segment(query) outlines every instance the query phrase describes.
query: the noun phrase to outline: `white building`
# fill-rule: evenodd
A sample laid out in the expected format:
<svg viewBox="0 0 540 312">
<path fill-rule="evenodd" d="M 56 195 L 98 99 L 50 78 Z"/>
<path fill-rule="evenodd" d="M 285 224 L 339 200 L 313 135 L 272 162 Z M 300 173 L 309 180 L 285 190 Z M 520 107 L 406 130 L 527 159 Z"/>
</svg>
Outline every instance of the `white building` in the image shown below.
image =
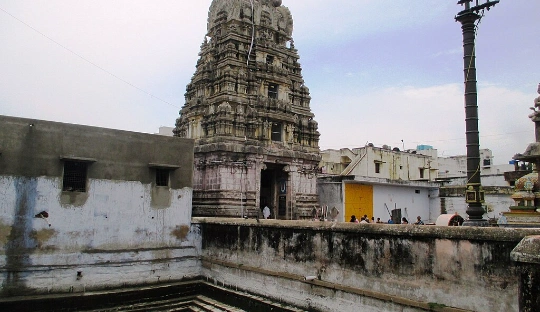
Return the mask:
<svg viewBox="0 0 540 312">
<path fill-rule="evenodd" d="M 513 171 L 515 169 L 513 164 L 494 165 L 493 162 L 494 157 L 490 149 L 480 149 L 480 166 L 482 185 L 485 186 L 509 186 L 504 179 L 504 172 Z M 438 178 L 449 181 L 451 185 L 464 185 L 463 180 L 467 177 L 467 155 L 457 155 L 459 156 L 441 157 L 436 157 L 437 165 L 440 169 L 438 173 Z M 423 153 L 425 151 L 420 150 L 419 153 Z M 432 150 L 436 155 L 436 150 Z"/>
<path fill-rule="evenodd" d="M 486 211 L 485 218 L 497 218 L 500 212 L 508 211 L 513 202 L 511 198 L 512 190 L 510 183 L 505 180 L 505 172 L 510 172 L 515 170 L 515 166 L 511 164 L 494 165 L 494 157 L 490 149 L 480 149 L 480 169 L 481 183 L 485 193 L 485 199 L 484 208 Z M 466 217 L 466 213 L 467 205 L 464 198 L 465 189 L 467 184 L 467 155 L 458 155 L 447 157 L 436 157 L 439 169 L 438 181 L 441 182 L 439 208 L 441 213 L 459 214 Z M 420 154 L 425 151 L 419 151 Z"/>
<path fill-rule="evenodd" d="M 174 127 L 161 126 L 156 134 L 164 136 L 172 136 L 175 134 L 173 133 Z"/>
<path fill-rule="evenodd" d="M 320 205 L 339 208 L 341 214 L 339 219 L 346 222 L 353 214 L 358 217 L 358 214 L 379 217 L 388 217 L 393 209 L 401 209 L 401 215 L 412 218 L 419 215 L 425 220 L 434 222 L 439 215 L 445 213 L 458 213 L 466 218 L 465 188 L 467 181 L 466 155 L 446 157 L 439 157 L 436 149 L 428 145 L 420 145 L 414 150 L 401 151 L 397 148 L 383 147 L 375 147 L 370 144 L 364 147 L 354 149 L 326 150 L 321 153 L 322 159 L 320 163 L 321 176 L 318 181 L 319 185 Z M 487 212 L 486 217 L 497 217 L 499 212 L 507 211 L 512 202 L 510 195 L 513 188 L 505 181 L 504 172 L 514 171 L 514 165 L 493 165 L 493 155 L 491 150 L 483 148 L 480 152 L 481 162 L 481 179 L 486 195 L 485 208 Z M 365 201 L 360 204 L 353 198 L 361 198 Z"/>
<path fill-rule="evenodd" d="M 415 151 L 401 151 L 396 148 L 392 149 L 386 145 L 381 148 L 369 145 L 367 146 L 353 149 L 327 150 L 321 152 L 322 159 L 319 166 L 323 174 L 327 174 L 350 175 L 379 178 L 393 180 L 416 181 L 434 181 L 437 177 L 438 165 L 431 156 L 418 153 Z"/>
<path fill-rule="evenodd" d="M 318 180 L 319 201 L 322 206 L 336 207 L 340 213 L 337 220 L 348 221 L 352 215 L 359 217 L 366 215 L 386 221 L 393 215 L 395 223 L 405 216 L 410 222 L 416 220 L 416 216 L 421 216 L 424 221 L 434 221 L 438 215 L 433 214 L 431 208 L 438 203 L 433 199 L 437 197 L 438 185 L 436 181 L 438 168 L 431 156 L 419 154 L 415 151 L 402 151 L 385 146 L 381 148 L 369 145 L 364 147 L 353 149 L 329 150 L 321 152 L 322 159 L 320 163 L 321 175 Z"/>
</svg>

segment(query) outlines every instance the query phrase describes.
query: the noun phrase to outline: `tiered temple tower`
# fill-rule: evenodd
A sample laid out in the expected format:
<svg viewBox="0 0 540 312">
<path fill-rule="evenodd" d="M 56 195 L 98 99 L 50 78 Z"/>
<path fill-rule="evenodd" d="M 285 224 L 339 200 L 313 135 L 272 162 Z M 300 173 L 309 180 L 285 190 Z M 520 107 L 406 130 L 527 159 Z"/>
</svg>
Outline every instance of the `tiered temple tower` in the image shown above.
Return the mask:
<svg viewBox="0 0 540 312">
<path fill-rule="evenodd" d="M 252 216 L 267 204 L 272 210 L 271 218 L 286 219 L 303 219 L 311 216 L 311 211 L 318 202 L 316 191 L 316 168 L 320 159 L 318 126 L 311 111 L 309 90 L 304 84 L 298 53 L 292 40 L 293 20 L 289 9 L 281 4 L 282 0 L 214 0 L 209 10 L 207 34 L 202 45 L 195 72 L 185 94 L 185 104 L 182 108 L 174 132 L 176 136 L 195 139 L 195 162 L 193 204 L 193 216 L 225 216 L 229 217 Z"/>
</svg>

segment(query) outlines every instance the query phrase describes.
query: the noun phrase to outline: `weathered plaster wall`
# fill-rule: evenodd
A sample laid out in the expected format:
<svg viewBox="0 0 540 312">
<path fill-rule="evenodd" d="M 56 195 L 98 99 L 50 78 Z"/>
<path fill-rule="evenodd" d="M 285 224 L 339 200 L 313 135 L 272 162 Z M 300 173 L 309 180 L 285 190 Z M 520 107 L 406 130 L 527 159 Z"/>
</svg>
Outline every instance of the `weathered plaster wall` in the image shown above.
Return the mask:
<svg viewBox="0 0 540 312">
<path fill-rule="evenodd" d="M 319 198 L 319 206 L 327 206 L 331 209 L 332 207 L 336 207 L 339 212 L 337 220 L 341 222 L 350 221 L 345 219 L 344 202 L 344 196 L 343 183 L 338 179 L 334 179 L 331 177 L 326 178 L 318 180 L 317 191 Z"/>
<path fill-rule="evenodd" d="M 202 235 L 203 274 L 221 284 L 227 285 L 303 307 L 315 307 L 322 311 L 357 311 L 361 308 L 371 307 L 370 311 L 416 311 L 436 306 L 452 307 L 473 311 L 518 311 L 518 292 L 519 276 L 509 254 L 524 236 L 539 232 L 539 230 L 421 226 L 307 222 L 303 221 L 277 222 L 270 220 L 253 221 L 249 220 L 201 219 L 197 218 L 192 221 L 200 224 Z M 320 280 L 304 281 L 303 276 L 321 276 Z"/>
<path fill-rule="evenodd" d="M 54 292 L 74 292 L 181 279 L 186 276 L 198 276 L 200 269 L 197 249 L 199 237 L 190 231 L 192 194 L 193 146 L 192 140 L 27 119 L 0 116 L 0 296 L 24 295 Z M 94 159 L 88 169 L 85 192 L 62 191 L 63 165 L 62 156 Z M 156 186 L 154 164 L 176 166 L 171 174 L 169 186 Z"/>
<path fill-rule="evenodd" d="M 424 221 L 430 221 L 430 189 L 418 187 L 383 185 L 374 185 L 373 194 L 373 209 L 375 218 L 379 217 L 384 221 L 388 220 L 390 217 L 386 207 L 390 210 L 397 208 L 402 210 L 402 216 L 407 218 L 409 222 L 415 222 L 417 216 L 421 216 Z"/>
<path fill-rule="evenodd" d="M 45 176 L 54 177 L 61 177 L 63 173 L 63 166 L 62 157 L 77 157 L 95 160 L 88 168 L 88 178 L 127 181 L 137 181 L 147 184 L 153 183 L 155 179 L 155 171 L 151 169 L 151 164 L 171 165 L 179 167 L 170 173 L 170 188 L 179 189 L 186 187 L 192 187 L 193 167 L 193 156 L 194 140 L 109 129 L 14 117 L 0 116 L 0 175 L 7 175 L 37 177 Z"/>
<path fill-rule="evenodd" d="M 171 207 L 164 209 L 151 208 L 150 186 L 135 182 L 115 182 L 104 180 L 91 180 L 89 184 L 92 193 L 85 204 L 79 207 L 60 205 L 59 179 L 49 178 L 29 178 L 0 176 L 0 272 L 1 296 L 18 294 L 79 291 L 132 284 L 140 284 L 168 280 L 177 280 L 185 276 L 199 276 L 195 238 L 190 234 L 191 200 L 191 188 L 173 190 Z M 48 211 L 48 219 L 35 218 L 42 211 Z M 79 270 L 83 277 L 76 277 Z"/>
<path fill-rule="evenodd" d="M 525 237 L 512 252 L 511 255 L 512 259 L 517 263 L 519 275 L 521 274 L 519 291 L 520 295 L 519 297 L 520 301 L 519 304 L 520 312 L 531 312 L 538 311 L 540 304 L 540 235 Z"/>
</svg>

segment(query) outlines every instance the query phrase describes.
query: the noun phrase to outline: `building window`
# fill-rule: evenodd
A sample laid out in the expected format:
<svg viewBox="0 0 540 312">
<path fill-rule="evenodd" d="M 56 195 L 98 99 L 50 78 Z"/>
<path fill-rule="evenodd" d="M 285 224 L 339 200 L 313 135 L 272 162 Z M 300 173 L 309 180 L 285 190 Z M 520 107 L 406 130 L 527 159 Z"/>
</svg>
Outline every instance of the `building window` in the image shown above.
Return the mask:
<svg viewBox="0 0 540 312">
<path fill-rule="evenodd" d="M 483 164 L 486 168 L 487 167 L 491 166 L 491 159 L 487 158 L 483 160 Z"/>
<path fill-rule="evenodd" d="M 380 173 L 380 171 L 381 163 L 377 162 L 375 162 L 375 173 Z"/>
<path fill-rule="evenodd" d="M 270 55 L 267 55 L 266 59 L 266 63 L 269 65 L 272 65 L 274 62 L 274 56 Z"/>
<path fill-rule="evenodd" d="M 87 175 L 87 171 L 88 163 L 79 161 L 64 161 L 63 184 L 62 190 L 69 192 L 86 192 Z"/>
<path fill-rule="evenodd" d="M 417 194 L 420 194 L 420 190 L 415 190 L 416 195 Z"/>
<path fill-rule="evenodd" d="M 272 127 L 271 132 L 272 130 L 271 137 L 272 141 L 282 141 L 282 124 L 280 123 L 274 123 L 276 122 L 272 123 Z"/>
<path fill-rule="evenodd" d="M 181 167 L 180 166 L 172 164 L 154 163 L 149 163 L 149 167 L 153 170 L 152 171 L 155 175 L 155 186 L 158 187 L 171 187 L 171 173 Z"/>
<path fill-rule="evenodd" d="M 424 168 L 420 168 L 419 171 L 420 175 L 420 179 L 424 179 L 424 171 L 425 169 Z"/>
<path fill-rule="evenodd" d="M 277 99 L 278 97 L 278 85 L 273 83 L 270 83 L 268 87 L 268 97 L 273 99 Z"/>
<path fill-rule="evenodd" d="M 156 168 L 156 182 L 155 180 L 156 186 L 163 186 L 168 187 L 169 185 L 169 174 L 170 170 L 166 169 L 164 169 Z"/>
</svg>

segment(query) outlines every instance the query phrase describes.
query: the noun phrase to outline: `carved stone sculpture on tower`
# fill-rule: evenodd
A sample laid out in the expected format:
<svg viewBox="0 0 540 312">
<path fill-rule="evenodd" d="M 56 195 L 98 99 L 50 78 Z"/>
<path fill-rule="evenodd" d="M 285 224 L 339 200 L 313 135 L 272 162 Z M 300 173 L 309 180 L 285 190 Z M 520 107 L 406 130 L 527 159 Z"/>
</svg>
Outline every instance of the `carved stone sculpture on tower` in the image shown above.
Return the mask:
<svg viewBox="0 0 540 312">
<path fill-rule="evenodd" d="M 526 162 L 533 164 L 533 172 L 518 179 L 515 183 L 515 192 L 512 197 L 516 204 L 510 207 L 511 212 L 505 212 L 504 215 L 507 220 L 507 226 L 516 227 L 540 227 L 540 214 L 538 210 L 540 210 L 540 188 L 538 183 L 539 179 L 540 159 L 540 97 L 536 97 L 534 101 L 535 106 L 530 108 L 535 111 L 529 116 L 535 125 L 536 142 L 529 144 L 526 150 L 523 154 L 516 154 L 513 158 L 516 160 Z M 540 83 L 537 91 L 540 95 Z"/>
<path fill-rule="evenodd" d="M 202 44 L 195 72 L 187 88 L 184 105 L 176 122 L 175 135 L 196 140 L 195 154 L 196 168 L 194 173 L 193 216 L 218 216 L 241 217 L 258 213 L 261 208 L 267 205 L 273 210 L 271 215 L 284 219 L 296 219 L 309 218 L 313 205 L 317 205 L 316 179 L 295 168 L 311 167 L 317 164 L 319 159 L 319 137 L 318 126 L 310 109 L 311 98 L 308 89 L 304 84 L 298 53 L 292 41 L 293 19 L 289 9 L 282 5 L 282 0 L 213 0 L 209 10 L 207 33 Z"/>
</svg>

